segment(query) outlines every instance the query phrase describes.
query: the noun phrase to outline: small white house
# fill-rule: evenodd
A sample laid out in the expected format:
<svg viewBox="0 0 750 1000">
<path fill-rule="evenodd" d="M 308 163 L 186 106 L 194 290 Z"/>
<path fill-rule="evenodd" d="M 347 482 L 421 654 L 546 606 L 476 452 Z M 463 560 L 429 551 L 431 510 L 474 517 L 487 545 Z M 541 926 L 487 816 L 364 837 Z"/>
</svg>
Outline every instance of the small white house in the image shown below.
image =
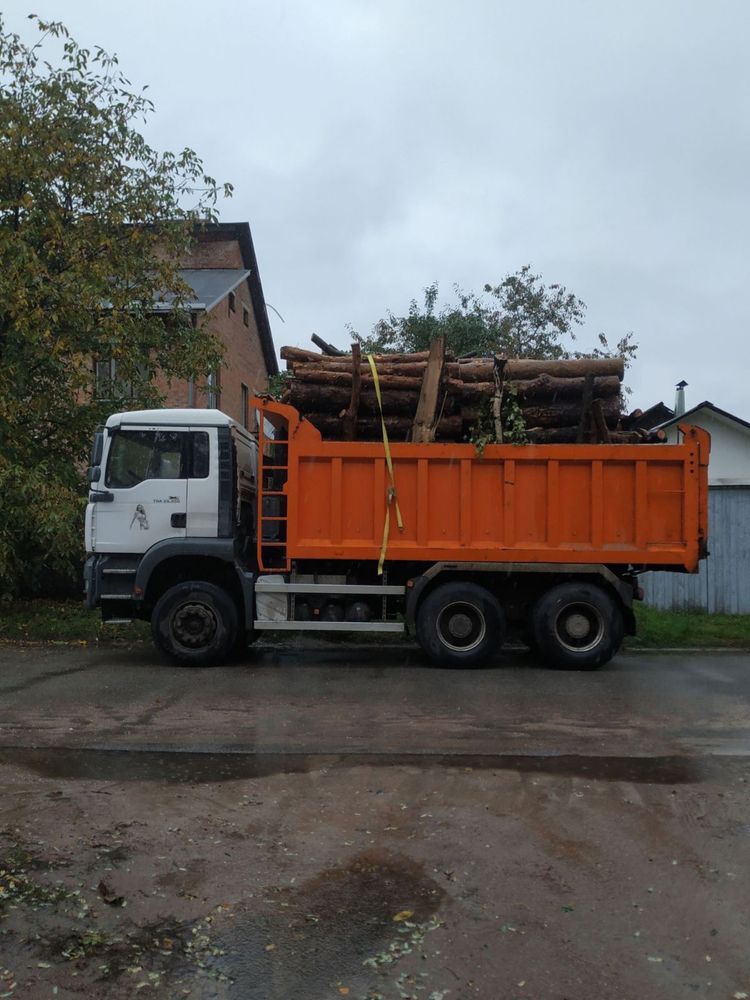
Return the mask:
<svg viewBox="0 0 750 1000">
<path fill-rule="evenodd" d="M 648 573 L 642 578 L 648 604 L 664 610 L 681 610 L 696 609 L 714 612 L 750 614 L 750 423 L 706 401 L 686 410 L 681 406 L 684 384 L 678 386 L 675 415 L 660 425 L 666 432 L 669 443 L 677 443 L 680 437 L 678 425 L 684 423 L 697 425 L 711 434 L 711 449 L 709 465 L 709 490 L 708 559 L 702 562 L 698 575 L 684 575 L 676 573 Z"/>
<path fill-rule="evenodd" d="M 677 443 L 680 436 L 676 426 L 681 423 L 695 424 L 711 433 L 711 451 L 709 467 L 709 486 L 750 487 L 750 423 L 721 409 L 709 401 L 705 401 L 660 425 L 667 433 L 668 443 Z"/>
</svg>

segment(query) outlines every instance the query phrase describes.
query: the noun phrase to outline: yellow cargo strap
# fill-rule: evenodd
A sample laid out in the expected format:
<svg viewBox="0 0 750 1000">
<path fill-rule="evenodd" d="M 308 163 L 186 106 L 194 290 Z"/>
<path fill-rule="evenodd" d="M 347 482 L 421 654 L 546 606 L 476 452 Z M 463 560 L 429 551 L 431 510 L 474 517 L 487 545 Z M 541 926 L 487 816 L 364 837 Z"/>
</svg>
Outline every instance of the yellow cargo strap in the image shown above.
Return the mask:
<svg viewBox="0 0 750 1000">
<path fill-rule="evenodd" d="M 390 512 L 391 504 L 395 505 L 396 518 L 399 531 L 404 531 L 402 518 L 398 501 L 391 454 L 387 431 L 384 419 L 379 379 L 373 355 L 368 353 L 367 358 L 372 373 L 374 386 L 379 410 L 386 461 L 390 482 L 387 492 L 387 500 L 383 535 L 380 555 L 378 563 L 378 575 L 382 575 L 387 550 L 390 528 Z"/>
</svg>

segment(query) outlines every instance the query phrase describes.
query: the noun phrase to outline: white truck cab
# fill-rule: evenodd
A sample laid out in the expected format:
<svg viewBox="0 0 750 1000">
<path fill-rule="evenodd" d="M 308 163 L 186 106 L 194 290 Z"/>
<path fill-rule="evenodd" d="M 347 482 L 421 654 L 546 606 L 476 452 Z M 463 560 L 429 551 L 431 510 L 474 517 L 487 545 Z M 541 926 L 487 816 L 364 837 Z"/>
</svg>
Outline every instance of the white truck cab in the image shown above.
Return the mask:
<svg viewBox="0 0 750 1000">
<path fill-rule="evenodd" d="M 89 607 L 101 606 L 104 620 L 115 621 L 150 616 L 156 601 L 169 589 L 191 580 L 191 562 L 199 552 L 204 559 L 199 579 L 229 590 L 241 600 L 243 589 L 253 586 L 243 556 L 255 522 L 257 459 L 257 439 L 229 416 L 215 409 L 164 409 L 115 413 L 96 434 L 89 473 L 90 490 L 85 523 L 86 566 L 85 571 L 86 602 Z"/>
</svg>

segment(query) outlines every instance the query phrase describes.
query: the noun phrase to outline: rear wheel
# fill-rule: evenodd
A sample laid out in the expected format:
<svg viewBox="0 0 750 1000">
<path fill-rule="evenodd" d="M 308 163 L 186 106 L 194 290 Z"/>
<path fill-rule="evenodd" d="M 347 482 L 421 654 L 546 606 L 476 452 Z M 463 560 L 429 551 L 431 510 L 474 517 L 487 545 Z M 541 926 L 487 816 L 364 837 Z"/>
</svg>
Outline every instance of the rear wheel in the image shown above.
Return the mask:
<svg viewBox="0 0 750 1000">
<path fill-rule="evenodd" d="M 190 666 L 209 666 L 224 663 L 234 647 L 238 630 L 238 615 L 234 601 L 225 591 L 213 584 L 203 581 L 190 581 L 175 585 L 165 592 L 156 604 L 152 617 L 152 631 L 155 643 L 164 654 L 177 663 Z"/>
<path fill-rule="evenodd" d="M 437 587 L 421 603 L 416 616 L 416 632 L 418 641 L 423 649 L 436 663 L 451 667 L 471 667 L 481 662 L 499 650 L 505 635 L 505 622 L 503 612 L 496 598 L 486 589 L 476 584 L 464 582 L 451 582 Z"/>
<path fill-rule="evenodd" d="M 563 669 L 592 670 L 608 662 L 618 651 L 624 634 L 623 612 L 612 596 L 599 586 L 583 582 L 571 582 L 557 585 L 545 593 L 537 602 L 532 613 L 532 632 L 536 650 L 550 666 Z"/>
</svg>

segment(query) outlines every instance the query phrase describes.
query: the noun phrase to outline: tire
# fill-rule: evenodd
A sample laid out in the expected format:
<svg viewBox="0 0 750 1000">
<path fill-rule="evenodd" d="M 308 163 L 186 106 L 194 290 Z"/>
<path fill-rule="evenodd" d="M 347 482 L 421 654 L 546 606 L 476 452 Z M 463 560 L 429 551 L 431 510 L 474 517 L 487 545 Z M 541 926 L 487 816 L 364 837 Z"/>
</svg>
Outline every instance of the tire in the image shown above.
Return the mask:
<svg viewBox="0 0 750 1000">
<path fill-rule="evenodd" d="M 189 581 L 172 586 L 159 598 L 152 615 L 152 632 L 155 644 L 164 655 L 179 665 L 202 667 L 219 665 L 228 659 L 234 647 L 238 631 L 238 614 L 234 601 L 225 591 L 212 583 L 201 581 Z"/>
<path fill-rule="evenodd" d="M 623 639 L 624 625 L 622 610 L 611 595 L 598 585 L 582 582 L 571 582 L 557 585 L 542 595 L 532 610 L 532 630 L 536 649 L 547 665 L 561 669 L 593 670 L 607 663 L 617 652 Z"/>
<path fill-rule="evenodd" d="M 488 590 L 476 584 L 458 581 L 442 584 L 429 593 L 419 606 L 416 616 L 416 636 L 421 647 L 434 662 L 442 666 L 462 668 L 475 666 L 494 654 L 500 647 L 505 637 L 505 618 L 499 602 Z"/>
</svg>

